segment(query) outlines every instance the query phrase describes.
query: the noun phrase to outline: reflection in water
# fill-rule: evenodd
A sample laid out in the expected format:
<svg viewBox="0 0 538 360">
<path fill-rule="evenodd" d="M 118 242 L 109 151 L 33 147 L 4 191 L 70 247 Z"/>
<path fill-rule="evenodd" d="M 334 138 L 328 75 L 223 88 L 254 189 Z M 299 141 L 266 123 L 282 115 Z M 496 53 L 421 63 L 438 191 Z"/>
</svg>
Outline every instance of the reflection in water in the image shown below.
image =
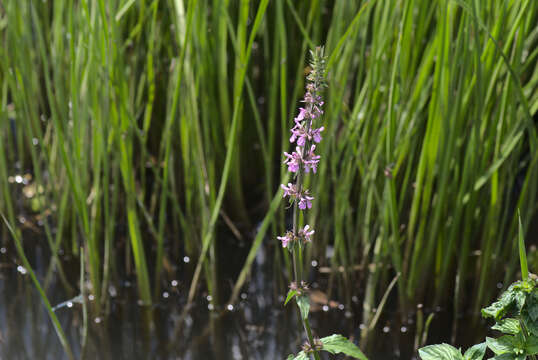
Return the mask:
<svg viewBox="0 0 538 360">
<path fill-rule="evenodd" d="M 124 281 L 121 287 L 109 287 L 110 300 L 107 316 L 91 315 L 85 359 L 193 359 L 214 359 L 218 360 L 237 359 L 284 359 L 289 354 L 299 350 L 303 341 L 302 332 L 298 330 L 294 306 L 283 307 L 283 294 L 277 292 L 270 263 L 264 260 L 271 256 L 260 253 L 253 267 L 252 277 L 239 297 L 240 301 L 232 307 L 219 307 L 207 293 L 200 293 L 197 301 L 187 315 L 181 318 L 188 289 L 188 281 L 177 276 L 162 289 L 160 301 L 149 308 L 138 305 L 136 289 L 130 281 Z M 14 251 L 0 251 L 0 360 L 47 359 L 66 359 L 59 341 L 38 295 L 25 272 L 19 270 Z M 355 295 L 349 307 L 331 300 L 320 290 L 313 290 L 311 299 L 313 312 L 311 323 L 320 338 L 336 332 L 355 339 L 360 339 L 360 301 Z M 366 352 L 373 359 L 413 359 L 414 324 L 412 315 L 402 324 L 397 316 L 386 309 L 386 315 L 382 316 Z M 82 307 L 74 294 L 67 294 L 60 282 L 54 279 L 47 291 L 53 305 L 60 304 L 56 312 L 78 359 L 81 355 L 80 343 L 82 338 Z M 37 274 L 42 274 L 49 264 L 43 264 L 39 246 L 31 256 Z M 428 338 L 437 342 L 450 341 L 449 333 Z M 229 289 L 222 289 L 223 296 L 228 296 Z M 78 278 L 74 267 L 73 279 Z M 466 340 L 471 341 L 482 333 Z M 91 305 L 91 295 L 87 300 Z M 445 321 L 450 321 L 449 313 Z"/>
</svg>

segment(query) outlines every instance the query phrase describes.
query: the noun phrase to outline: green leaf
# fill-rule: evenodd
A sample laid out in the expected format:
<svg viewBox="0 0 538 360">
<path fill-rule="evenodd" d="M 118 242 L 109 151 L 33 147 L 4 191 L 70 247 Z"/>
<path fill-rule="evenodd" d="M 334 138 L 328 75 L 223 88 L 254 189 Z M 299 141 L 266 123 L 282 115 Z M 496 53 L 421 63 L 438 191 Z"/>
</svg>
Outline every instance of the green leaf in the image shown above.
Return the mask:
<svg viewBox="0 0 538 360">
<path fill-rule="evenodd" d="M 531 337 L 528 337 L 526 342 L 525 345 L 525 351 L 527 355 L 531 355 L 538 354 L 538 338 L 534 336 L 529 336 Z"/>
<path fill-rule="evenodd" d="M 485 354 L 486 348 L 486 343 L 482 342 L 471 347 L 465 352 L 464 357 L 465 360 L 482 360 Z"/>
<path fill-rule="evenodd" d="M 505 353 L 501 355 L 499 355 L 489 359 L 490 360 L 520 360 L 520 357 L 518 357 L 514 354 L 510 353 Z M 523 357 L 522 360 L 526 358 L 524 357 Z"/>
<path fill-rule="evenodd" d="M 310 306 L 309 297 L 305 295 L 301 295 L 295 297 L 297 303 L 299 307 L 303 320 L 306 320 L 308 317 Z"/>
<path fill-rule="evenodd" d="M 523 235 L 523 229 L 519 212 L 519 208 L 518 210 L 518 218 L 519 222 L 518 235 L 519 242 L 518 240 L 519 250 L 520 262 L 522 278 L 523 281 L 527 281 L 529 272 L 527 263 L 526 252 Z"/>
<path fill-rule="evenodd" d="M 287 297 L 284 303 L 284 305 L 288 305 L 287 304 L 292 298 L 298 294 L 298 291 L 296 290 L 290 290 L 287 295 Z"/>
<path fill-rule="evenodd" d="M 287 359 L 285 360 L 309 360 L 309 358 L 307 354 L 302 351 L 296 355 L 296 356 L 292 354 L 288 355 Z"/>
<path fill-rule="evenodd" d="M 493 303 L 487 307 L 482 309 L 482 313 L 483 317 L 487 318 L 488 317 L 492 317 L 497 320 L 501 318 L 504 314 L 508 312 L 508 308 L 513 305 L 513 294 L 507 291 L 502 294 L 499 300 Z"/>
<path fill-rule="evenodd" d="M 342 353 L 348 356 L 358 359 L 364 360 L 368 360 L 366 356 L 362 352 L 355 344 L 343 336 L 338 334 L 334 334 L 332 335 L 321 339 L 323 346 L 322 350 L 326 351 L 332 354 Z"/>
<path fill-rule="evenodd" d="M 496 324 L 492 326 L 492 329 L 500 331 L 506 334 L 510 334 L 514 335 L 520 332 L 521 330 L 519 322 L 517 319 L 510 318 L 506 318 L 506 319 L 499 320 Z"/>
<path fill-rule="evenodd" d="M 501 355 L 507 353 L 513 353 L 515 345 L 516 345 L 517 341 L 514 336 L 507 335 L 501 337 L 497 339 L 488 337 L 486 337 L 486 341 L 487 347 L 491 350 L 497 355 Z"/>
<path fill-rule="evenodd" d="M 459 360 L 463 359 L 463 357 L 460 350 L 448 344 L 444 343 L 442 344 L 430 345 L 419 349 L 419 355 L 422 360 Z"/>
<path fill-rule="evenodd" d="M 533 321 L 529 319 L 526 319 L 525 324 L 525 325 L 532 335 L 537 336 L 538 336 L 538 321 Z"/>
<path fill-rule="evenodd" d="M 484 318 L 492 317 L 496 320 L 500 319 L 506 314 L 513 310 L 514 306 L 516 302 L 516 293 L 521 292 L 514 288 L 518 285 L 515 283 L 510 286 L 508 290 L 502 293 L 498 300 L 487 307 L 482 309 L 482 314 Z M 521 299 L 518 300 L 521 301 Z"/>
<path fill-rule="evenodd" d="M 533 322 L 537 320 L 538 318 L 538 302 L 537 295 L 538 295 L 534 290 L 529 297 L 527 299 L 527 306 L 526 308 L 529 316 L 532 320 Z"/>
</svg>

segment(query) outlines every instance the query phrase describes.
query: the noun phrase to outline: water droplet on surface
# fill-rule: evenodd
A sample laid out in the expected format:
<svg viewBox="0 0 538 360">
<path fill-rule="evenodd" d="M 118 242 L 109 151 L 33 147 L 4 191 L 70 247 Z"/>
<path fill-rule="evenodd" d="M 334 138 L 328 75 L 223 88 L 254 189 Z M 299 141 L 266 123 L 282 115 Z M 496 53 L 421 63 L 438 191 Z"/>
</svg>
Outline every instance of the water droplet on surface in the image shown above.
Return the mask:
<svg viewBox="0 0 538 360">
<path fill-rule="evenodd" d="M 66 304 L 68 308 L 72 308 L 73 307 L 73 303 L 69 301 L 70 302 L 66 302 L 68 303 Z"/>
<path fill-rule="evenodd" d="M 247 294 L 246 293 L 242 293 L 241 295 L 241 299 L 245 300 L 246 298 L 247 300 Z"/>
<path fill-rule="evenodd" d="M 402 326 L 400 330 L 402 333 L 406 333 L 407 331 L 407 327 L 403 326 Z"/>
<path fill-rule="evenodd" d="M 19 222 L 22 224 L 24 224 L 26 222 L 26 218 L 24 216 L 20 216 L 19 218 Z"/>
<path fill-rule="evenodd" d="M 327 305 L 323 305 L 322 309 L 325 313 L 326 312 L 329 310 L 329 306 Z"/>
<path fill-rule="evenodd" d="M 0 252 L 1 254 L 5 254 L 7 251 L 8 250 L 4 247 L 2 247 L 1 249 L 0 247 Z"/>
<path fill-rule="evenodd" d="M 35 146 L 38 145 L 38 141 L 39 142 L 37 138 L 33 138 L 32 140 L 32 144 Z"/>
<path fill-rule="evenodd" d="M 362 330 L 366 329 L 366 328 L 365 324 L 362 324 L 362 322 L 359 326 L 360 329 Z"/>
<path fill-rule="evenodd" d="M 353 316 L 352 312 L 348 310 L 348 311 L 345 312 L 344 316 L 347 318 L 351 318 Z"/>
<path fill-rule="evenodd" d="M 184 263 L 189 263 L 190 262 L 190 258 L 187 256 L 186 255 L 183 259 Z"/>
<path fill-rule="evenodd" d="M 211 295 L 207 295 L 206 300 L 209 302 L 213 301 L 212 300 L 212 296 Z"/>
<path fill-rule="evenodd" d="M 385 326 L 384 328 L 383 326 L 383 331 L 384 333 L 388 333 L 390 330 L 391 329 L 387 326 Z"/>
<path fill-rule="evenodd" d="M 17 271 L 23 275 L 26 275 L 27 273 L 27 269 L 22 266 L 18 265 L 20 266 L 17 266 Z"/>
<path fill-rule="evenodd" d="M 339 310 L 344 310 L 344 304 L 339 304 L 338 307 Z"/>
<path fill-rule="evenodd" d="M 502 282 L 498 282 L 496 286 L 497 286 L 498 289 L 501 289 L 503 287 L 503 283 Z"/>
<path fill-rule="evenodd" d="M 93 294 L 90 294 L 88 297 L 89 301 L 94 301 L 95 298 Z"/>
<path fill-rule="evenodd" d="M 19 184 L 21 184 L 23 181 L 23 177 L 20 175 L 16 175 L 15 178 L 15 182 Z"/>
<path fill-rule="evenodd" d="M 97 324 L 101 323 L 102 319 L 100 317 L 96 317 L 94 320 L 95 323 Z"/>
<path fill-rule="evenodd" d="M 162 297 L 166 299 L 167 298 L 169 298 L 169 293 L 165 291 L 164 293 L 163 291 Z"/>
<path fill-rule="evenodd" d="M 233 311 L 234 308 L 232 304 L 228 304 L 227 306 L 227 310 L 229 311 Z"/>
<path fill-rule="evenodd" d="M 214 309 L 214 305 L 212 304 L 208 304 L 208 310 L 212 311 Z"/>
<path fill-rule="evenodd" d="M 318 264 L 319 263 L 315 260 L 312 260 L 311 265 L 312 267 L 316 267 Z"/>
<path fill-rule="evenodd" d="M 178 286 L 178 281 L 176 280 L 172 280 L 171 282 L 171 286 L 176 287 Z"/>
</svg>

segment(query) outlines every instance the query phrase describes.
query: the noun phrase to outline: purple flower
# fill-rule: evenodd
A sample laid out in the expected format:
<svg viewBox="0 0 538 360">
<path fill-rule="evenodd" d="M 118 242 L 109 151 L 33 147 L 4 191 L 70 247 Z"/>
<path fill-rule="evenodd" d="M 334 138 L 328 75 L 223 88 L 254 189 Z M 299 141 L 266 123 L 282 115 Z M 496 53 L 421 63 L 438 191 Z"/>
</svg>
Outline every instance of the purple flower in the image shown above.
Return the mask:
<svg viewBox="0 0 538 360">
<path fill-rule="evenodd" d="M 299 209 L 304 210 L 307 208 L 310 209 L 312 206 L 311 200 L 312 200 L 315 198 L 306 194 L 308 193 L 305 191 L 304 193 L 300 195 L 299 200 L 299 204 L 298 202 Z"/>
<path fill-rule="evenodd" d="M 311 229 L 309 225 L 305 225 L 305 227 L 304 228 L 299 230 L 298 234 L 300 238 L 302 238 L 304 242 L 311 242 L 312 235 L 313 235 L 315 231 L 312 229 Z"/>
<path fill-rule="evenodd" d="M 324 129 L 323 125 L 322 127 L 321 127 L 317 129 L 313 129 L 311 132 L 311 136 L 316 143 L 319 143 L 322 139 L 321 134 L 320 134 Z"/>
<path fill-rule="evenodd" d="M 296 122 L 303 120 L 307 114 L 307 110 L 303 108 L 298 109 L 300 110 L 298 115 L 295 119 Z"/>
<path fill-rule="evenodd" d="M 316 173 L 317 169 L 317 165 L 319 162 L 320 156 L 314 154 L 314 151 L 316 147 L 315 145 L 312 145 L 308 154 L 304 157 L 303 162 L 305 166 L 305 172 L 309 173 L 310 169 L 315 173 Z"/>
<path fill-rule="evenodd" d="M 284 155 L 288 158 L 284 160 L 284 164 L 288 165 L 288 171 L 296 173 L 299 170 L 301 162 L 302 162 L 301 149 L 300 147 L 297 147 L 295 152 L 291 154 L 284 152 Z"/>
<path fill-rule="evenodd" d="M 294 198 L 296 197 L 298 192 L 297 189 L 296 185 L 291 183 L 287 183 L 289 184 L 286 186 L 283 184 L 281 184 L 281 188 L 284 190 L 283 197 L 289 196 Z"/>
<path fill-rule="evenodd" d="M 292 135 L 290 139 L 291 144 L 297 140 L 297 145 L 301 146 L 301 147 L 305 146 L 307 140 L 309 141 L 313 139 L 318 144 L 322 139 L 320 132 L 324 130 L 323 126 L 317 129 L 312 129 L 311 127 L 307 130 L 304 125 L 304 121 L 298 121 L 296 117 L 295 126 L 291 129 Z"/>
<path fill-rule="evenodd" d="M 283 236 L 279 236 L 276 238 L 282 242 L 282 247 L 284 247 L 284 248 L 288 247 L 289 243 L 294 241 L 295 237 L 294 235 L 291 231 L 287 231 L 285 235 Z"/>
</svg>

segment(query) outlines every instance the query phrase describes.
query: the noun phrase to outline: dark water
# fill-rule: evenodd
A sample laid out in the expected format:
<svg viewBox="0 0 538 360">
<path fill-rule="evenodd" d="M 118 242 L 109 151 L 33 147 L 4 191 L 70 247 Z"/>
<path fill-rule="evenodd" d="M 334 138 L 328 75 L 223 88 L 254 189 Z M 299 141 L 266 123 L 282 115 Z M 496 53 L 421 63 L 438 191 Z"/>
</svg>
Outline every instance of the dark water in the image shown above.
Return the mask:
<svg viewBox="0 0 538 360">
<path fill-rule="evenodd" d="M 292 352 L 298 352 L 304 339 L 292 305 L 283 306 L 284 294 L 275 290 L 269 256 L 262 250 L 254 263 L 252 276 L 240 296 L 240 301 L 231 308 L 219 309 L 202 289 L 194 305 L 185 317 L 181 319 L 189 284 L 179 277 L 166 283 L 161 292 L 160 301 L 149 308 L 138 304 L 136 290 L 133 282 L 123 280 L 120 287 L 109 287 L 110 303 L 107 317 L 91 315 L 89 319 L 86 359 L 284 359 Z M 14 252 L 3 246 L 0 250 L 0 360 L 39 359 L 67 359 L 44 307 L 25 269 L 18 265 Z M 411 313 L 403 323 L 399 314 L 391 312 L 388 304 L 364 350 L 370 359 L 412 359 L 417 313 Z M 363 327 L 360 322 L 360 300 L 354 296 L 348 307 L 336 302 L 313 304 L 311 326 L 319 337 L 337 333 L 358 340 Z M 82 333 L 82 305 L 72 301 L 56 311 L 76 355 L 80 357 Z M 429 331 L 428 342 L 450 342 L 451 315 L 439 309 Z M 30 250 L 30 257 L 42 282 L 47 264 L 40 260 L 49 258 L 38 245 Z M 56 278 L 47 291 L 53 305 L 62 303 L 70 298 Z M 466 346 L 484 335 L 479 332 L 469 336 L 463 333 L 457 337 L 458 345 Z M 314 293 L 323 296 L 323 282 L 313 281 Z M 69 271 L 74 271 L 74 280 L 79 274 L 75 263 Z M 224 278 L 224 283 L 232 283 Z"/>
</svg>

